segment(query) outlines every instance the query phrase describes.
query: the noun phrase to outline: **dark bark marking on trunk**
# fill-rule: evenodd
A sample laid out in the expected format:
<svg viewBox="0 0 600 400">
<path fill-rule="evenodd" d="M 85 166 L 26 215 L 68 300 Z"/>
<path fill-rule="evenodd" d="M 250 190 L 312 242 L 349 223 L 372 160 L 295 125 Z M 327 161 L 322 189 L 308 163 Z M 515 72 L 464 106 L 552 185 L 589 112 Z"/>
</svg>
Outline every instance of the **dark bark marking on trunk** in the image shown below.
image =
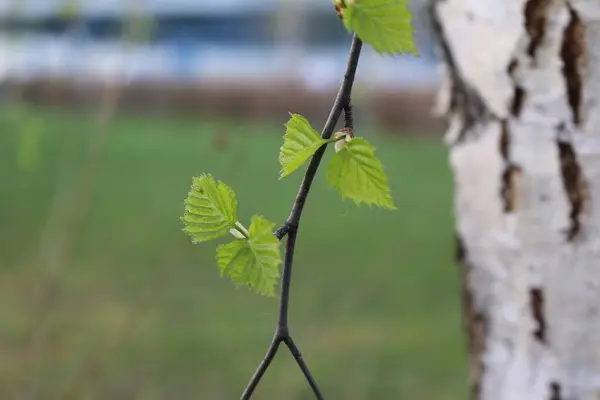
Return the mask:
<svg viewBox="0 0 600 400">
<path fill-rule="evenodd" d="M 519 118 L 524 102 L 525 98 L 525 90 L 517 83 L 514 75 L 515 71 L 518 66 L 518 61 L 514 58 L 508 65 L 507 72 L 515 84 L 515 88 L 512 101 L 510 110 L 512 115 Z"/>
<path fill-rule="evenodd" d="M 446 39 L 444 30 L 437 14 L 437 5 L 445 0 L 430 0 L 428 13 L 431 20 L 431 25 L 434 37 L 438 46 L 438 50 L 449 71 L 451 83 L 451 93 L 450 104 L 448 114 L 459 114 L 462 119 L 462 130 L 454 144 L 459 144 L 468 137 L 468 132 L 476 125 L 489 120 L 492 116 L 484 101 L 474 88 L 465 80 L 460 72 L 449 43 Z"/>
<path fill-rule="evenodd" d="M 508 160 L 510 156 L 510 135 L 508 131 L 508 121 L 504 120 L 501 123 L 501 129 L 500 148 L 500 152 L 504 160 Z"/>
<path fill-rule="evenodd" d="M 524 103 L 525 97 L 526 92 L 525 91 L 521 86 L 517 84 L 515 88 L 512 105 L 511 106 L 511 114 L 516 117 L 519 117 Z"/>
<path fill-rule="evenodd" d="M 473 400 L 479 399 L 481 388 L 481 381 L 483 377 L 485 366 L 483 360 L 483 356 L 485 348 L 485 339 L 487 335 L 488 319 L 482 311 L 477 309 L 474 300 L 473 289 L 470 285 L 469 278 L 472 267 L 468 260 L 468 253 L 463 241 L 458 232 L 455 237 L 456 241 L 456 260 L 460 266 L 461 293 L 462 307 L 463 326 L 467 334 L 467 343 L 469 355 L 470 397 Z"/>
<path fill-rule="evenodd" d="M 500 192 L 503 204 L 503 209 L 505 213 L 510 213 L 516 211 L 517 187 L 516 182 L 522 171 L 521 167 L 513 163 L 510 156 L 510 121 L 506 119 L 501 121 L 501 129 L 500 150 L 505 165 L 501 180 L 501 187 Z M 525 29 L 530 38 L 526 53 L 535 61 L 536 51 L 542 43 L 546 32 L 547 15 L 551 0 L 530 0 L 525 4 L 524 11 Z M 507 68 L 507 72 L 514 84 L 514 91 L 510 109 L 511 115 L 517 118 L 520 116 L 526 97 L 526 91 L 518 82 L 515 76 L 515 72 L 518 66 L 518 59 L 512 59 Z"/>
<path fill-rule="evenodd" d="M 521 173 L 522 170 L 520 166 L 512 162 L 510 156 L 510 139 L 509 124 L 508 120 L 501 120 L 500 152 L 505 164 L 501 179 L 501 186 L 500 193 L 503 205 L 503 211 L 506 213 L 510 213 L 516 211 L 517 187 L 516 182 Z"/>
<path fill-rule="evenodd" d="M 572 115 L 572 123 L 576 126 L 581 124 L 582 120 L 581 114 L 582 86 L 581 68 L 585 55 L 584 27 L 576 11 L 567 3 L 570 19 L 564 31 L 560 55 L 563 62 L 563 73 L 567 94 L 568 101 Z M 581 231 L 581 215 L 586 209 L 589 202 L 589 190 L 587 182 L 578 163 L 577 156 L 570 142 L 562 140 L 557 141 L 563 183 L 571 206 L 569 215 L 570 225 L 566 233 L 567 241 L 573 241 Z M 558 126 L 559 138 L 569 128 L 564 122 Z"/>
<path fill-rule="evenodd" d="M 524 11 L 525 29 L 530 38 L 526 52 L 532 59 L 535 64 L 536 59 L 536 51 L 542 43 L 546 32 L 547 14 L 552 0 L 530 0 L 525 4 Z M 519 117 L 526 97 L 526 92 L 522 86 L 515 79 L 514 73 L 518 65 L 518 61 L 513 58 L 508 67 L 507 72 L 515 84 L 515 88 L 511 108 L 511 114 L 516 117 Z"/>
<path fill-rule="evenodd" d="M 542 343 L 547 345 L 546 325 L 546 321 L 544 313 L 544 294 L 541 288 L 537 287 L 532 287 L 530 290 L 530 305 L 532 314 L 535 321 L 537 325 L 533 333 L 534 337 Z"/>
<path fill-rule="evenodd" d="M 550 383 L 550 395 L 549 400 L 563 400 L 563 398 L 561 392 L 561 387 L 558 382 L 554 381 Z"/>
<path fill-rule="evenodd" d="M 547 13 L 552 0 L 529 0 L 525 5 L 524 11 L 525 17 L 525 27 L 527 32 L 531 39 L 527 48 L 527 54 L 535 60 L 536 51 L 542 42 L 546 32 Z"/>
<path fill-rule="evenodd" d="M 569 214 L 570 224 L 566 231 L 567 241 L 573 241 L 581 231 L 581 216 L 587 208 L 589 201 L 589 190 L 587 182 L 578 163 L 576 154 L 570 142 L 557 140 L 557 144 L 561 169 L 561 173 L 564 187 L 571 205 L 571 209 Z M 565 130 L 564 124 L 561 124 L 558 129 Z"/>
<path fill-rule="evenodd" d="M 581 69 L 581 65 L 585 55 L 585 42 L 584 38 L 583 25 L 576 11 L 568 5 L 570 15 L 570 19 L 568 24 L 564 31 L 564 33 L 560 56 L 563 62 L 563 74 L 567 91 L 568 100 L 572 113 L 572 120 L 575 125 L 579 125 L 581 121 L 582 85 Z"/>
</svg>

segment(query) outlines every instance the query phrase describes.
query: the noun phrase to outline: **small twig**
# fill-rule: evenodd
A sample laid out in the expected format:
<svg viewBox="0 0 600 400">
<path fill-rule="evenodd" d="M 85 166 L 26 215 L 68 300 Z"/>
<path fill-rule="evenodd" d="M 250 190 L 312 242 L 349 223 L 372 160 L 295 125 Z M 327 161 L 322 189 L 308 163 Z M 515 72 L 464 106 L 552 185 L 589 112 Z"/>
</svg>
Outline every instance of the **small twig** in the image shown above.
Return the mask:
<svg viewBox="0 0 600 400">
<path fill-rule="evenodd" d="M 319 389 L 308 367 L 303 358 L 299 349 L 290 335 L 288 330 L 282 330 L 278 329 L 271 343 L 263 360 L 260 364 L 250 381 L 247 387 L 241 397 L 241 400 L 249 400 L 275 356 L 282 342 L 286 344 L 296 362 L 300 368 L 318 400 L 325 400 Z"/>
<path fill-rule="evenodd" d="M 271 343 L 263 360 L 260 364 L 247 387 L 241 397 L 241 400 L 246 400 L 250 398 L 267 369 L 274 358 L 282 341 L 282 337 L 277 332 Z"/>
<path fill-rule="evenodd" d="M 276 239 L 280 240 L 288 233 L 290 228 L 287 222 L 285 222 L 281 227 L 274 232 L 274 235 L 278 238 Z"/>
<path fill-rule="evenodd" d="M 300 368 L 318 400 L 325 400 L 319 389 L 308 367 L 304 361 L 300 352 L 300 351 L 294 342 L 291 336 L 288 335 L 284 340 L 292 355 Z"/>
<path fill-rule="evenodd" d="M 327 142 L 315 152 L 310 162 L 294 202 L 289 216 L 286 221 L 274 234 L 280 240 L 287 235 L 281 290 L 279 313 L 276 333 L 264 359 L 259 366 L 241 397 L 241 400 L 249 400 L 275 355 L 282 341 L 286 344 L 310 385 L 317 399 L 323 400 L 324 398 L 301 355 L 289 332 L 288 321 L 288 310 L 291 282 L 291 277 L 297 232 L 301 215 L 311 186 L 327 146 Z M 350 103 L 350 97 L 362 46 L 362 41 L 355 35 L 353 40 L 343 81 L 320 137 L 326 140 L 330 139 L 343 110 L 351 108 Z M 349 114 L 346 110 L 346 120 Z"/>
</svg>

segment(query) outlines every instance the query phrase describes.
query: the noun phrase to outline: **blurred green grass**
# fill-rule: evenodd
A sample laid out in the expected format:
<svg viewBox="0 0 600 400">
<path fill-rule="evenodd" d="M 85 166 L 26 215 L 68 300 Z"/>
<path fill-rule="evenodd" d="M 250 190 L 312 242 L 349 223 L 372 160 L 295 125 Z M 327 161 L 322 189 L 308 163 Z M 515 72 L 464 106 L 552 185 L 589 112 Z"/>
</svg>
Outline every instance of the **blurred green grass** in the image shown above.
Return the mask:
<svg viewBox="0 0 600 400">
<path fill-rule="evenodd" d="M 91 212 L 70 238 L 68 250 L 39 249 L 54 195 L 61 185 L 73 189 L 84 164 L 93 126 L 92 114 L 32 109 L 17 117 L 7 109 L 0 111 L 0 335 L 0 398 L 13 398 L 14 393 L 29 393 L 31 399 L 57 399 L 70 387 L 77 387 L 73 399 L 237 399 L 268 347 L 276 320 L 277 300 L 258 297 L 220 277 L 214 261 L 215 243 L 192 245 L 182 231 L 179 219 L 192 176 L 208 171 L 233 187 L 237 195 L 241 222 L 247 224 L 252 213 L 260 213 L 279 224 L 286 218 L 298 187 L 302 171 L 278 182 L 277 154 L 281 141 L 282 125 L 246 121 L 188 120 L 118 116 L 112 123 L 98 178 L 92 183 Z M 466 358 L 461 330 L 457 270 L 453 262 L 451 180 L 443 144 L 429 140 L 391 138 L 365 130 L 359 132 L 373 143 L 386 167 L 398 211 L 390 212 L 342 201 L 326 184 L 323 167 L 313 185 L 301 223 L 292 288 L 291 329 L 327 399 L 466 399 Z M 289 354 L 282 350 L 258 388 L 256 399 L 312 399 L 311 392 Z M 38 158 L 33 168 L 22 168 L 19 128 L 32 117 L 39 133 Z M 55 286 L 41 313 L 35 311 L 35 288 L 48 280 L 50 257 L 58 257 Z M 68 222 L 60 220 L 47 237 L 57 241 Z M 32 334 L 44 332 L 45 341 L 38 347 L 30 345 Z M 67 203 L 65 213 L 74 207 Z"/>
</svg>

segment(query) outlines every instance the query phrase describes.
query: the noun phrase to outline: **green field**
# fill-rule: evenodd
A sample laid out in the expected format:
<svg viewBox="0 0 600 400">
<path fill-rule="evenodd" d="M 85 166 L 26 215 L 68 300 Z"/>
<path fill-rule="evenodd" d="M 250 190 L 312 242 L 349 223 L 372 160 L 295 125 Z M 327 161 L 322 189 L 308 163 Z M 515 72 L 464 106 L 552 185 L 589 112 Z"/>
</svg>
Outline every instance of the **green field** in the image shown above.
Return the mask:
<svg viewBox="0 0 600 400">
<path fill-rule="evenodd" d="M 19 116 L 5 108 L 0 115 L 0 399 L 237 399 L 269 345 L 277 315 L 277 300 L 261 298 L 220 278 L 214 259 L 216 243 L 192 245 L 179 220 L 192 176 L 208 171 L 234 188 L 238 199 L 240 220 L 247 225 L 252 214 L 260 213 L 279 224 L 285 220 L 296 193 L 303 171 L 278 182 L 277 156 L 283 132 L 282 125 L 242 121 L 171 120 L 164 118 L 118 117 L 113 121 L 96 178 L 89 182 L 91 206 L 79 225 L 72 222 L 79 177 L 94 128 L 91 115 L 32 109 Z M 390 138 L 365 129 L 361 131 L 375 146 L 386 167 L 398 211 L 392 212 L 355 206 L 327 186 L 322 168 L 307 202 L 299 232 L 291 302 L 291 330 L 327 399 L 466 399 L 466 358 L 461 328 L 457 269 L 453 261 L 452 182 L 442 141 Z M 281 352 L 256 392 L 255 399 L 313 399 L 312 394 L 288 352 Z M 58 191 L 58 208 L 51 208 Z"/>
</svg>

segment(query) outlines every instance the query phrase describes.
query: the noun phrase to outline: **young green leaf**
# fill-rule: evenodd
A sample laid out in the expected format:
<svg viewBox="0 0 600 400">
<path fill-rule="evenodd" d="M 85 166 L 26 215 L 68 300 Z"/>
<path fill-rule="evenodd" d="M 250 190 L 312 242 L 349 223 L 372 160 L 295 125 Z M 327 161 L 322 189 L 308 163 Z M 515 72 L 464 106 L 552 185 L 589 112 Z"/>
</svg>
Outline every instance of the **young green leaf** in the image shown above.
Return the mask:
<svg viewBox="0 0 600 400">
<path fill-rule="evenodd" d="M 223 236 L 229 233 L 231 229 L 236 227 L 237 202 L 233 190 L 221 181 L 216 182 L 214 178 L 209 174 L 203 174 L 199 177 L 193 178 L 193 183 L 191 189 L 185 202 L 185 213 L 182 219 L 185 225 L 184 231 L 191 236 L 194 243 L 203 242 Z"/>
<path fill-rule="evenodd" d="M 418 56 L 418 51 L 413 39 L 413 27 L 411 23 L 412 16 L 408 6 L 409 0 L 355 0 L 352 4 L 343 9 L 343 21 L 348 30 L 354 31 L 360 39 L 372 45 L 378 53 L 412 53 Z"/>
<path fill-rule="evenodd" d="M 222 275 L 228 275 L 236 285 L 246 285 L 256 292 L 268 296 L 273 296 L 275 285 L 279 277 L 278 266 L 281 262 L 281 258 L 278 239 L 273 234 L 274 224 L 260 216 L 254 215 L 249 228 L 249 239 L 240 239 L 224 245 L 220 245 L 217 250 L 217 262 Z"/>
<path fill-rule="evenodd" d="M 392 210 L 396 208 L 391 197 L 386 175 L 381 162 L 375 155 L 373 147 L 365 140 L 361 138 L 354 138 L 348 142 L 345 147 L 336 153 L 329 165 L 327 173 L 327 181 L 329 185 L 335 187 L 343 198 L 350 198 L 358 205 L 362 203 L 373 204 L 383 208 Z"/>
<path fill-rule="evenodd" d="M 286 124 L 286 132 L 284 136 L 284 142 L 280 150 L 279 161 L 282 167 L 280 179 L 288 175 L 305 163 L 308 158 L 310 158 L 319 147 L 326 143 L 312 127 L 306 118 L 298 114 L 291 114 L 291 117 Z"/>
</svg>

